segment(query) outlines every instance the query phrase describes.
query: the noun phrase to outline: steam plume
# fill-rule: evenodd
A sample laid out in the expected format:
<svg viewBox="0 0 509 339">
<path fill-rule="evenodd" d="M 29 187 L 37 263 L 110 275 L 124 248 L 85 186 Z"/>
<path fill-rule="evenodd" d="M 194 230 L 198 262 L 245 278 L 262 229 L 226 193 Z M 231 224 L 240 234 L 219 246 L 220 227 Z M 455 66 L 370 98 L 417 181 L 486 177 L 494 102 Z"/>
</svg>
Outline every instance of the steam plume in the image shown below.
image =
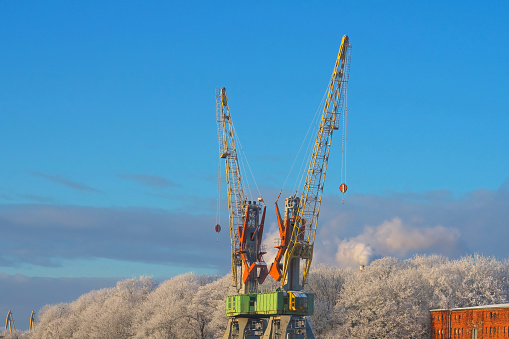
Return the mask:
<svg viewBox="0 0 509 339">
<path fill-rule="evenodd" d="M 359 242 L 353 239 L 348 240 L 344 240 L 338 245 L 338 249 L 336 255 L 336 260 L 340 266 L 354 266 L 354 264 L 359 265 L 368 265 L 371 260 L 372 260 L 374 255 L 373 250 L 370 246 L 365 243 Z"/>
<path fill-rule="evenodd" d="M 432 227 L 427 227 L 419 228 L 404 224 L 400 218 L 393 218 L 392 220 L 384 222 L 378 226 L 374 227 L 366 226 L 363 233 L 352 239 L 344 240 L 338 245 L 336 256 L 336 261 L 342 266 L 348 266 L 353 267 L 359 265 L 367 265 L 374 257 L 375 252 L 382 256 L 399 256 L 403 257 L 409 254 L 421 251 L 436 251 L 439 253 L 447 253 L 452 251 L 456 248 L 460 233 L 458 229 L 454 228 L 447 228 L 440 225 Z"/>
</svg>

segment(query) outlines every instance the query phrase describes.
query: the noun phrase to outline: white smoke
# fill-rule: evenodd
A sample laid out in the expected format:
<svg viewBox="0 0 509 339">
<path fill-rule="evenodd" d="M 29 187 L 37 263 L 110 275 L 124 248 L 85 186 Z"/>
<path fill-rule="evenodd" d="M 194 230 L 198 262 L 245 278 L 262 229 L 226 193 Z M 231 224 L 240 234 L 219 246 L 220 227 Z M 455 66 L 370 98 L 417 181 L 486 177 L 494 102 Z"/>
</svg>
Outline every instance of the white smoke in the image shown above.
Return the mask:
<svg viewBox="0 0 509 339">
<path fill-rule="evenodd" d="M 353 266 L 354 264 L 359 265 L 368 265 L 373 258 L 374 254 L 373 249 L 368 245 L 364 243 L 358 242 L 355 240 L 352 239 L 348 240 L 344 240 L 338 245 L 338 249 L 336 255 L 336 260 L 340 266 Z"/>
<path fill-rule="evenodd" d="M 264 233 L 262 241 L 262 245 L 264 246 L 264 251 L 267 253 L 263 257 L 265 262 L 267 263 L 267 267 L 270 268 L 270 266 L 274 260 L 276 256 L 278 251 L 275 247 L 276 246 L 276 242 L 280 242 L 280 235 L 278 227 L 276 223 L 272 222 L 269 229 L 267 233 Z"/>
<path fill-rule="evenodd" d="M 456 247 L 460 234 L 459 230 L 455 228 L 447 228 L 440 225 L 429 227 L 419 228 L 404 224 L 400 218 L 393 218 L 392 220 L 383 222 L 381 225 L 375 227 L 367 226 L 362 234 L 352 239 L 342 241 L 338 246 L 336 257 L 336 261 L 343 266 L 367 265 L 373 258 L 375 253 L 382 256 L 399 256 L 403 257 L 414 252 L 434 250 L 440 253 L 447 253 Z"/>
</svg>

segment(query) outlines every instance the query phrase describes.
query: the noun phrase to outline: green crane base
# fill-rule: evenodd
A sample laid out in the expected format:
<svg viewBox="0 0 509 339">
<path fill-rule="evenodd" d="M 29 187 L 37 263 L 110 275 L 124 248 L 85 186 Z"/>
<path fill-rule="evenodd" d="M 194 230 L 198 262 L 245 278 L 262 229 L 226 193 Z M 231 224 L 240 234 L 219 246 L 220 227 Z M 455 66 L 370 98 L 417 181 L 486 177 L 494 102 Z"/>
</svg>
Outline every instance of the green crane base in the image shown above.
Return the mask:
<svg viewBox="0 0 509 339">
<path fill-rule="evenodd" d="M 228 296 L 226 300 L 226 314 L 229 318 L 228 325 L 225 333 L 222 339 L 316 339 L 308 316 L 313 315 L 314 307 L 314 295 L 310 293 L 306 293 L 294 291 L 277 291 L 270 293 L 261 293 L 243 294 Z"/>
<path fill-rule="evenodd" d="M 226 315 L 229 317 L 266 317 L 280 315 L 297 315 L 306 316 L 313 315 L 314 309 L 314 294 L 294 291 L 277 291 L 269 293 L 261 293 L 243 294 L 227 296 L 226 301 Z"/>
</svg>

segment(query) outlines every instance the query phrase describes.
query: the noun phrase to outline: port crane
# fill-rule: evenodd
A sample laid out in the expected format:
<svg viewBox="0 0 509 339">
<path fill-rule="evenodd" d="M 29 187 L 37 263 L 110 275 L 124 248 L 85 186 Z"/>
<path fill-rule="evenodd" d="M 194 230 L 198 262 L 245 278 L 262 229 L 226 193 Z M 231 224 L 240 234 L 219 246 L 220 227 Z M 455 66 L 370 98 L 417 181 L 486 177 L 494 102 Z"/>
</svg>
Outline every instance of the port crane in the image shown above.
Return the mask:
<svg viewBox="0 0 509 339">
<path fill-rule="evenodd" d="M 256 200 L 248 200 L 245 194 L 241 178 L 241 171 L 235 139 L 235 133 L 226 94 L 226 89 L 223 87 L 216 91 L 216 116 L 218 132 L 220 158 L 224 160 L 226 171 L 227 194 L 228 198 L 229 224 L 231 244 L 231 266 L 233 278 L 233 286 L 242 294 L 257 292 L 259 284 L 263 283 L 268 274 L 267 266 L 263 259 L 263 253 L 261 247 L 266 208 L 261 196 Z"/>
<path fill-rule="evenodd" d="M 4 329 L 4 336 L 8 334 L 11 334 L 16 331 L 14 323 L 14 321 L 11 310 L 9 310 L 7 314 L 6 321 Z"/>
<path fill-rule="evenodd" d="M 29 329 L 29 333 L 31 333 L 35 332 L 35 315 L 34 311 L 32 311 L 30 316 Z"/>
<path fill-rule="evenodd" d="M 246 301 L 254 306 L 255 301 L 252 297 L 258 294 L 258 284 L 262 283 L 268 275 L 267 265 L 263 260 L 262 241 L 266 209 L 262 196 L 255 200 L 248 200 L 245 193 L 241 177 L 241 170 L 236 143 L 236 136 L 226 94 L 226 89 L 222 87 L 216 91 L 216 116 L 219 146 L 219 157 L 225 161 L 227 194 L 229 217 L 229 225 L 231 244 L 231 264 L 233 285 L 239 294 L 233 297 L 235 303 L 241 300 Z M 234 317 L 230 317 L 224 338 L 247 338 L 244 334 L 246 330 L 252 328 L 257 330 L 251 332 L 247 331 L 247 335 L 256 333 L 264 327 L 264 320 L 251 317 L 249 314 L 242 313 Z"/>
<path fill-rule="evenodd" d="M 342 40 L 330 82 L 328 87 L 326 100 L 324 105 L 320 123 L 308 169 L 305 183 L 300 196 L 296 195 L 285 199 L 285 219 L 281 218 L 277 202 L 275 204 L 279 229 L 282 241 L 277 255 L 270 269 L 270 274 L 278 281 L 282 281 L 284 290 L 302 290 L 307 278 L 312 260 L 314 244 L 323 191 L 333 132 L 339 129 L 340 115 L 346 107 L 345 103 L 350 61 L 350 48 L 349 39 L 346 34 Z M 300 260 L 304 260 L 304 269 L 301 277 L 299 273 L 300 265 Z M 343 141 L 345 137 L 346 127 L 343 127 Z M 284 265 L 279 262 L 284 254 Z M 342 191 L 347 189 L 344 182 L 340 187 L 345 187 Z"/>
<path fill-rule="evenodd" d="M 216 92 L 216 110 L 221 158 L 225 159 L 232 257 L 232 271 L 234 283 L 239 294 L 226 297 L 226 314 L 230 319 L 223 339 L 245 338 L 272 339 L 295 338 L 293 339 L 316 338 L 308 316 L 314 313 L 314 295 L 303 291 L 312 260 L 314 244 L 333 132 L 339 129 L 340 115 L 343 115 L 343 146 L 346 136 L 346 96 L 351 50 L 349 39 L 346 34 L 342 40 L 328 87 L 326 98 L 307 172 L 306 180 L 300 195 L 295 194 L 285 199 L 284 219 L 280 215 L 277 199 L 275 203 L 277 221 L 280 235 L 277 254 L 269 270 L 263 260 L 261 246 L 266 207 L 262 198 L 263 210 L 261 222 L 257 222 L 261 206 L 246 200 L 242 187 L 234 137 L 234 132 L 224 87 Z M 262 283 L 268 274 L 281 283 L 281 287 L 271 293 L 261 293 L 257 291 L 257 284 Z M 346 190 L 346 184 L 342 183 L 339 190 L 344 194 Z M 301 275 L 301 261 L 304 261 L 303 270 Z M 238 268 L 245 273 L 239 275 Z"/>
</svg>

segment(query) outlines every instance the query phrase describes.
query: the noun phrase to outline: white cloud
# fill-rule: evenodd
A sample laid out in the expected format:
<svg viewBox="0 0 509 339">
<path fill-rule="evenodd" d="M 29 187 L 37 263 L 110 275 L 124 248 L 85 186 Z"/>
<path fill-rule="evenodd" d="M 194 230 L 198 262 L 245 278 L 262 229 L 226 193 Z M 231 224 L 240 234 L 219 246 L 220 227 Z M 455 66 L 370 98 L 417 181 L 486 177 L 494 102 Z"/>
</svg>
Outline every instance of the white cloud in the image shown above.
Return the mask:
<svg viewBox="0 0 509 339">
<path fill-rule="evenodd" d="M 224 224 L 217 243 L 214 228 L 216 215 L 179 213 L 165 210 L 142 208 L 103 208 L 79 206 L 0 204 L 0 224 L 2 228 L 0 267 L 22 267 L 27 264 L 48 267 L 58 266 L 61 261 L 99 259 L 187 267 L 191 270 L 197 267 L 215 270 L 219 273 L 226 273 L 230 266 L 230 251 L 228 225 Z M 359 248 L 347 240 L 352 240 L 370 247 L 375 254 L 408 257 L 418 253 L 434 253 L 455 257 L 470 253 L 479 253 L 500 258 L 507 258 L 506 240 L 509 235 L 508 223 L 509 185 L 504 185 L 498 190 L 478 190 L 459 198 L 454 198 L 446 192 L 415 194 L 391 194 L 387 196 L 365 195 L 351 195 L 342 205 L 339 196 L 324 195 L 315 244 L 314 263 L 337 264 L 338 246 L 342 243 L 339 261 L 347 260 L 357 267 L 359 259 Z M 270 265 L 275 254 L 274 239 L 279 237 L 274 209 L 268 205 L 264 237 L 267 253 L 264 260 Z M 20 273 L 29 273 L 20 269 Z"/>
<path fill-rule="evenodd" d="M 404 256 L 411 252 L 415 252 L 435 248 L 445 248 L 451 246 L 455 246 L 460 234 L 459 230 L 455 228 L 446 228 L 440 225 L 429 227 L 419 228 L 404 224 L 400 218 L 394 218 L 389 221 L 385 221 L 380 225 L 376 227 L 366 227 L 363 234 L 359 235 L 356 239 L 371 244 L 381 256 L 394 255 Z"/>
<path fill-rule="evenodd" d="M 214 217 L 207 215 L 192 215 L 184 213 L 173 213 L 162 210 L 138 208 L 102 208 L 74 206 L 28 205 L 0 205 L 0 223 L 4 229 L 3 237 L 10 240 L 4 242 L 0 239 L 2 250 L 0 254 L 0 265 L 15 266 L 29 264 L 45 266 L 56 266 L 62 260 L 90 259 L 97 258 L 165 265 L 177 265 L 187 267 L 191 270 L 197 267 L 205 267 L 224 273 L 229 267 L 229 246 L 223 243 L 228 233 L 220 235 L 221 244 L 217 244 L 213 224 Z"/>
<path fill-rule="evenodd" d="M 452 248 L 456 248 L 460 235 L 460 231 L 456 228 L 447 228 L 440 225 L 432 227 L 416 227 L 404 224 L 401 219 L 396 217 L 375 227 L 366 226 L 363 233 L 351 239 L 340 241 L 336 254 L 336 261 L 343 266 L 367 265 L 373 258 L 375 253 L 382 256 L 397 256 L 404 257 L 414 253 L 425 251 L 430 252 L 438 251 L 440 253 L 448 252 Z"/>
</svg>

